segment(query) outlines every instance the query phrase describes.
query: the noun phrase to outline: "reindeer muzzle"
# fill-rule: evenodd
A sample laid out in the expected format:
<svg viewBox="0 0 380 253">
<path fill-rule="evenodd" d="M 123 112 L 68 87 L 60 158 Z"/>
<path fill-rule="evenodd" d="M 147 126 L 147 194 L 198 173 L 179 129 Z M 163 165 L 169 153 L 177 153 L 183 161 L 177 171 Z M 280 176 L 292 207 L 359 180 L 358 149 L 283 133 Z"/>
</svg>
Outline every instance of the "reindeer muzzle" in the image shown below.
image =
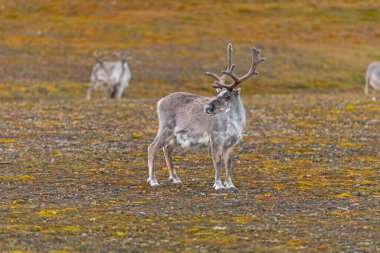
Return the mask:
<svg viewBox="0 0 380 253">
<path fill-rule="evenodd" d="M 206 113 L 210 115 L 216 114 L 214 113 L 215 107 L 213 104 L 206 104 L 204 107 L 205 114 Z"/>
</svg>

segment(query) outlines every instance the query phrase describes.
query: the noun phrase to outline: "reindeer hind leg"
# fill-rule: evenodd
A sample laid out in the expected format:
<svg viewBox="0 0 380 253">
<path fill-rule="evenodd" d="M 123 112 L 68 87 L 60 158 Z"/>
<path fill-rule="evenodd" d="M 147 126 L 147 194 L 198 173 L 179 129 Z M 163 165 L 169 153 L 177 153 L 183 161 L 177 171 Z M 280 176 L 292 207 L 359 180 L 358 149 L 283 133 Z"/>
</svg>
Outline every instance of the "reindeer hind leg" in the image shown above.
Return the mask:
<svg viewBox="0 0 380 253">
<path fill-rule="evenodd" d="M 147 181 L 150 185 L 151 186 L 158 186 L 159 184 L 156 178 L 155 173 L 154 161 L 155 155 L 158 150 L 164 146 L 166 138 L 169 136 L 169 132 L 167 129 L 163 131 L 159 131 L 154 141 L 149 145 L 148 150 L 148 161 L 149 173 L 149 177 Z"/>
</svg>

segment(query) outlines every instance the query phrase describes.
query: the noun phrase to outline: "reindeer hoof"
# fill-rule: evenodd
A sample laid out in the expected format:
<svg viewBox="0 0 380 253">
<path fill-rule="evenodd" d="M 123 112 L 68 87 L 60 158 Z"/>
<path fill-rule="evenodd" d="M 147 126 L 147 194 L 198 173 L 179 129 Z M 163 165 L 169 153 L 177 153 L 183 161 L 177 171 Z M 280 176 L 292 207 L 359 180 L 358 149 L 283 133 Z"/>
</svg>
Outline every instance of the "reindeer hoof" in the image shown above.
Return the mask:
<svg viewBox="0 0 380 253">
<path fill-rule="evenodd" d="M 237 189 L 234 185 L 233 183 L 229 183 L 225 182 L 225 188 L 231 191 L 237 191 Z"/>
<path fill-rule="evenodd" d="M 215 183 L 213 186 L 215 190 L 221 190 L 225 188 L 222 184 L 221 182 L 217 182 L 219 183 Z"/>
<path fill-rule="evenodd" d="M 230 187 L 225 187 L 225 189 L 231 192 L 235 192 L 239 190 L 234 186 Z"/>
<path fill-rule="evenodd" d="M 177 177 L 178 178 L 173 177 L 169 177 L 169 181 L 170 181 L 175 184 L 182 184 L 181 180 Z"/>
<path fill-rule="evenodd" d="M 159 186 L 159 184 L 157 180 L 155 179 L 151 180 L 153 179 L 148 178 L 147 183 L 149 183 L 149 185 L 153 187 L 158 186 Z"/>
</svg>

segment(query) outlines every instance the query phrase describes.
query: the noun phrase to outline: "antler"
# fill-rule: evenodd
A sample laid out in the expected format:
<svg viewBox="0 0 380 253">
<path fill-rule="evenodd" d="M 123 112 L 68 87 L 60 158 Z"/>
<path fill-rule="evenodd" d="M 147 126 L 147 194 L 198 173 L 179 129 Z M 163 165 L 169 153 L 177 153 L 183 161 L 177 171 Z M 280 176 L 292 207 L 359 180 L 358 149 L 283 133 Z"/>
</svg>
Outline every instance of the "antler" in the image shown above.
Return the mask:
<svg viewBox="0 0 380 253">
<path fill-rule="evenodd" d="M 112 56 L 118 57 L 117 58 L 121 61 L 125 61 L 131 58 L 124 53 L 122 53 L 115 51 L 103 53 L 97 51 L 93 53 L 93 56 L 98 63 L 101 64 L 102 64 L 107 57 Z"/>
<path fill-rule="evenodd" d="M 210 76 L 217 80 L 215 82 L 212 86 L 215 88 L 220 88 L 218 84 L 223 85 L 225 85 L 227 74 L 224 74 L 221 76 L 220 77 L 215 74 L 210 72 L 206 72 L 205 74 Z M 230 63 L 232 62 L 231 57 L 233 49 L 231 43 L 228 43 L 227 48 L 227 67 L 225 71 L 231 71 L 233 70 L 235 66 L 232 64 Z"/>
<path fill-rule="evenodd" d="M 101 64 L 103 62 L 106 55 L 103 54 L 105 53 L 102 54 L 97 51 L 93 53 L 93 56 L 97 62 Z"/>
<path fill-rule="evenodd" d="M 127 53 L 122 53 L 115 51 L 114 52 L 113 50 L 112 55 L 116 56 L 119 60 L 125 61 L 131 58 L 125 54 Z"/>
<path fill-rule="evenodd" d="M 259 64 L 260 63 L 266 60 L 265 58 L 260 58 L 259 53 L 260 55 L 260 51 L 255 48 L 252 48 L 252 64 L 250 69 L 244 76 L 240 77 L 239 77 L 234 73 L 233 72 L 234 66 L 235 65 L 231 64 L 231 59 L 232 45 L 230 42 L 227 47 L 228 51 L 228 65 L 226 70 L 221 73 L 224 75 L 220 76 L 220 77 L 213 73 L 207 72 L 206 71 L 206 75 L 208 75 L 216 79 L 218 81 L 215 81 L 212 85 L 212 87 L 217 88 L 225 88 L 231 91 L 238 85 L 250 77 L 254 75 L 257 75 L 256 69 Z M 234 81 L 230 84 L 225 84 L 226 77 L 227 75 L 231 77 Z"/>
</svg>

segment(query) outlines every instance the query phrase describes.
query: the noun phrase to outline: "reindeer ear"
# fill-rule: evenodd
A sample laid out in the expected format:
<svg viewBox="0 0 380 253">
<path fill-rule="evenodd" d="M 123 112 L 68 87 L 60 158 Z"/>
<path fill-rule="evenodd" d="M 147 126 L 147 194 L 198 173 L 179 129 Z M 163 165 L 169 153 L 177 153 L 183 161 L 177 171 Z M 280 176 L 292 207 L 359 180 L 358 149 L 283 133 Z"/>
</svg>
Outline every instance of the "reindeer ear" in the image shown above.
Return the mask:
<svg viewBox="0 0 380 253">
<path fill-rule="evenodd" d="M 217 95 L 218 94 L 223 90 L 220 88 L 216 88 Z"/>
<path fill-rule="evenodd" d="M 240 95 L 241 89 L 242 88 L 236 88 L 238 89 L 234 89 L 233 93 L 234 91 L 234 95 Z"/>
</svg>

